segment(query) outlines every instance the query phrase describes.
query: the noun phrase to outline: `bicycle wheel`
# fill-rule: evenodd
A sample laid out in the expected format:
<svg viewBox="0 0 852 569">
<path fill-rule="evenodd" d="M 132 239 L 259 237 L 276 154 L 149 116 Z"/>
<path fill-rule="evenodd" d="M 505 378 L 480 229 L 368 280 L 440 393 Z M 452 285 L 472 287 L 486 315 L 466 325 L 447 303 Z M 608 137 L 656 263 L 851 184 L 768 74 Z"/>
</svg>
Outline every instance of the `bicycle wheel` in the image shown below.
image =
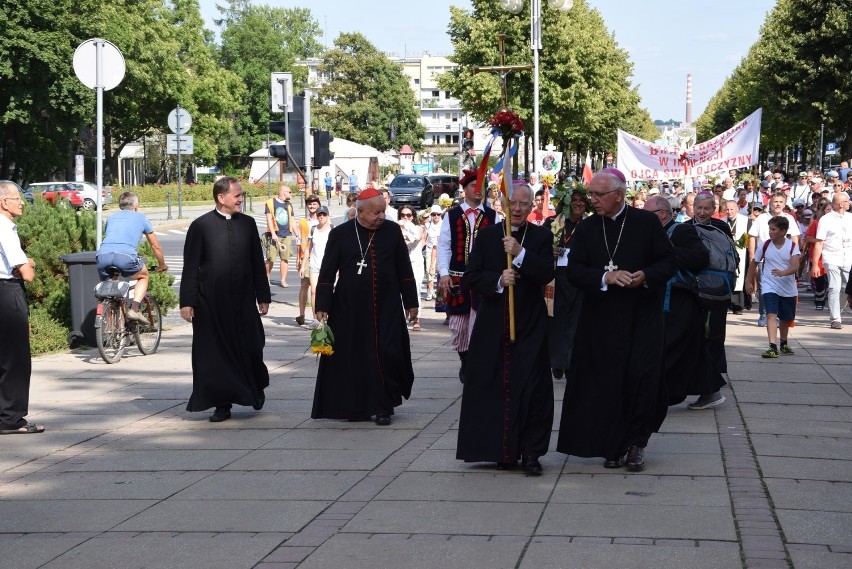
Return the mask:
<svg viewBox="0 0 852 569">
<path fill-rule="evenodd" d="M 110 364 L 118 362 L 121 358 L 124 352 L 126 346 L 124 326 L 124 318 L 120 306 L 115 301 L 106 301 L 102 303 L 103 308 L 102 310 L 100 326 L 96 328 L 96 339 L 98 351 L 105 362 Z"/>
<path fill-rule="evenodd" d="M 162 323 L 160 307 L 156 299 L 147 294 L 140 307 L 142 314 L 148 319 L 148 323 L 136 323 L 134 333 L 136 344 L 140 352 L 144 355 L 152 354 L 156 352 L 160 342 L 162 331 Z"/>
</svg>

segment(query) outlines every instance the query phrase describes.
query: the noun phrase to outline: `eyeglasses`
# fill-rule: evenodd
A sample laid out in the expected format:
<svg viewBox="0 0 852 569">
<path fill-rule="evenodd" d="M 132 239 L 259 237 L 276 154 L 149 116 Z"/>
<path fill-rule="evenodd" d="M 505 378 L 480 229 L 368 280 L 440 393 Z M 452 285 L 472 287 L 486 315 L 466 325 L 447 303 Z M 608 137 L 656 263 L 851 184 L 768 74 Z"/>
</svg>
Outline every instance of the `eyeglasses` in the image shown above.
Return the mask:
<svg viewBox="0 0 852 569">
<path fill-rule="evenodd" d="M 600 199 L 604 196 L 611 193 L 615 192 L 620 190 L 609 190 L 611 191 L 599 192 L 588 192 L 588 196 L 592 199 Z"/>
<path fill-rule="evenodd" d="M 533 202 L 527 201 L 509 201 L 509 204 L 510 208 L 517 207 L 528 207 Z"/>
<path fill-rule="evenodd" d="M 664 208 L 661 209 L 651 210 L 646 209 L 643 211 L 647 211 L 651 213 L 657 213 L 665 211 L 669 211 Z"/>
<path fill-rule="evenodd" d="M 316 214 L 319 216 L 328 216 L 329 214 L 323 212 Z"/>
<path fill-rule="evenodd" d="M 441 214 L 439 213 L 433 213 L 430 215 L 435 216 L 439 216 L 440 218 Z"/>
<path fill-rule="evenodd" d="M 17 196 L 13 197 L 7 197 L 1 198 L 8 201 L 12 201 L 23 202 L 23 200 L 20 196 Z"/>
<path fill-rule="evenodd" d="M 413 214 L 409 213 L 404 213 L 399 216 L 402 217 L 413 218 Z"/>
</svg>

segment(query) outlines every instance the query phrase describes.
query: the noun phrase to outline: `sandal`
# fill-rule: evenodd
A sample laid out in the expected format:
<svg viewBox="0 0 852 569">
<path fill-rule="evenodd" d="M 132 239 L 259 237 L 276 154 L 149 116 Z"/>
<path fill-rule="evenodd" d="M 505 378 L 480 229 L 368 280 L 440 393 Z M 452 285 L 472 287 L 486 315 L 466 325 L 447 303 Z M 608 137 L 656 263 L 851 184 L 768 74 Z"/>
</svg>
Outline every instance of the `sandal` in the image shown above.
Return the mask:
<svg viewBox="0 0 852 569">
<path fill-rule="evenodd" d="M 412 327 L 412 331 L 421 331 L 421 327 L 419 323 L 420 322 L 415 322 Z"/>
<path fill-rule="evenodd" d="M 0 430 L 0 435 L 15 434 L 30 434 L 41 433 L 45 431 L 45 427 L 42 425 L 36 425 L 31 423 L 27 423 L 27 424 L 23 426 L 18 428 L 8 429 L 4 429 Z"/>
</svg>

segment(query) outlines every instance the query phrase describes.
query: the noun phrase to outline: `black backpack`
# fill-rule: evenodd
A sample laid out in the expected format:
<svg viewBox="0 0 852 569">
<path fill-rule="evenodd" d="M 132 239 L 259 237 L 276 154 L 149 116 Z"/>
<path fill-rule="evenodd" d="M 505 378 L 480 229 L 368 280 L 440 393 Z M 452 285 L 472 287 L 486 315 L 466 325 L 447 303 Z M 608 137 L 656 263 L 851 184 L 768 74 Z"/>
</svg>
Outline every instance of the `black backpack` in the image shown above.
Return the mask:
<svg viewBox="0 0 852 569">
<path fill-rule="evenodd" d="M 734 241 L 722 230 L 709 224 L 692 224 L 703 244 L 708 250 L 710 258 L 706 267 L 697 273 L 686 269 L 679 269 L 675 276 L 668 281 L 664 309 L 668 312 L 670 292 L 672 286 L 690 291 L 697 295 L 702 307 L 710 309 L 725 306 L 730 303 L 736 276 L 739 261 Z M 678 224 L 674 224 L 666 231 L 669 239 Z"/>
</svg>

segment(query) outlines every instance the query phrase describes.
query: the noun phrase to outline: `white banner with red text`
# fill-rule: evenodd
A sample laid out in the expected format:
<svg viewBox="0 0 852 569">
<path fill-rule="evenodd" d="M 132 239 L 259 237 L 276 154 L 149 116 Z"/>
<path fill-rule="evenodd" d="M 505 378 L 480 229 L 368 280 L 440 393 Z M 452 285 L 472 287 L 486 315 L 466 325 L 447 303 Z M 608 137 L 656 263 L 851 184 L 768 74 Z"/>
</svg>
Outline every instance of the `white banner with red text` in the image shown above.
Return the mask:
<svg viewBox="0 0 852 569">
<path fill-rule="evenodd" d="M 666 179 L 690 177 L 713 177 L 727 173 L 731 169 L 743 168 L 758 163 L 762 110 L 761 108 L 716 137 L 686 149 L 675 146 L 662 146 L 636 137 L 618 129 L 618 167 L 628 179 L 635 180 Z"/>
</svg>

